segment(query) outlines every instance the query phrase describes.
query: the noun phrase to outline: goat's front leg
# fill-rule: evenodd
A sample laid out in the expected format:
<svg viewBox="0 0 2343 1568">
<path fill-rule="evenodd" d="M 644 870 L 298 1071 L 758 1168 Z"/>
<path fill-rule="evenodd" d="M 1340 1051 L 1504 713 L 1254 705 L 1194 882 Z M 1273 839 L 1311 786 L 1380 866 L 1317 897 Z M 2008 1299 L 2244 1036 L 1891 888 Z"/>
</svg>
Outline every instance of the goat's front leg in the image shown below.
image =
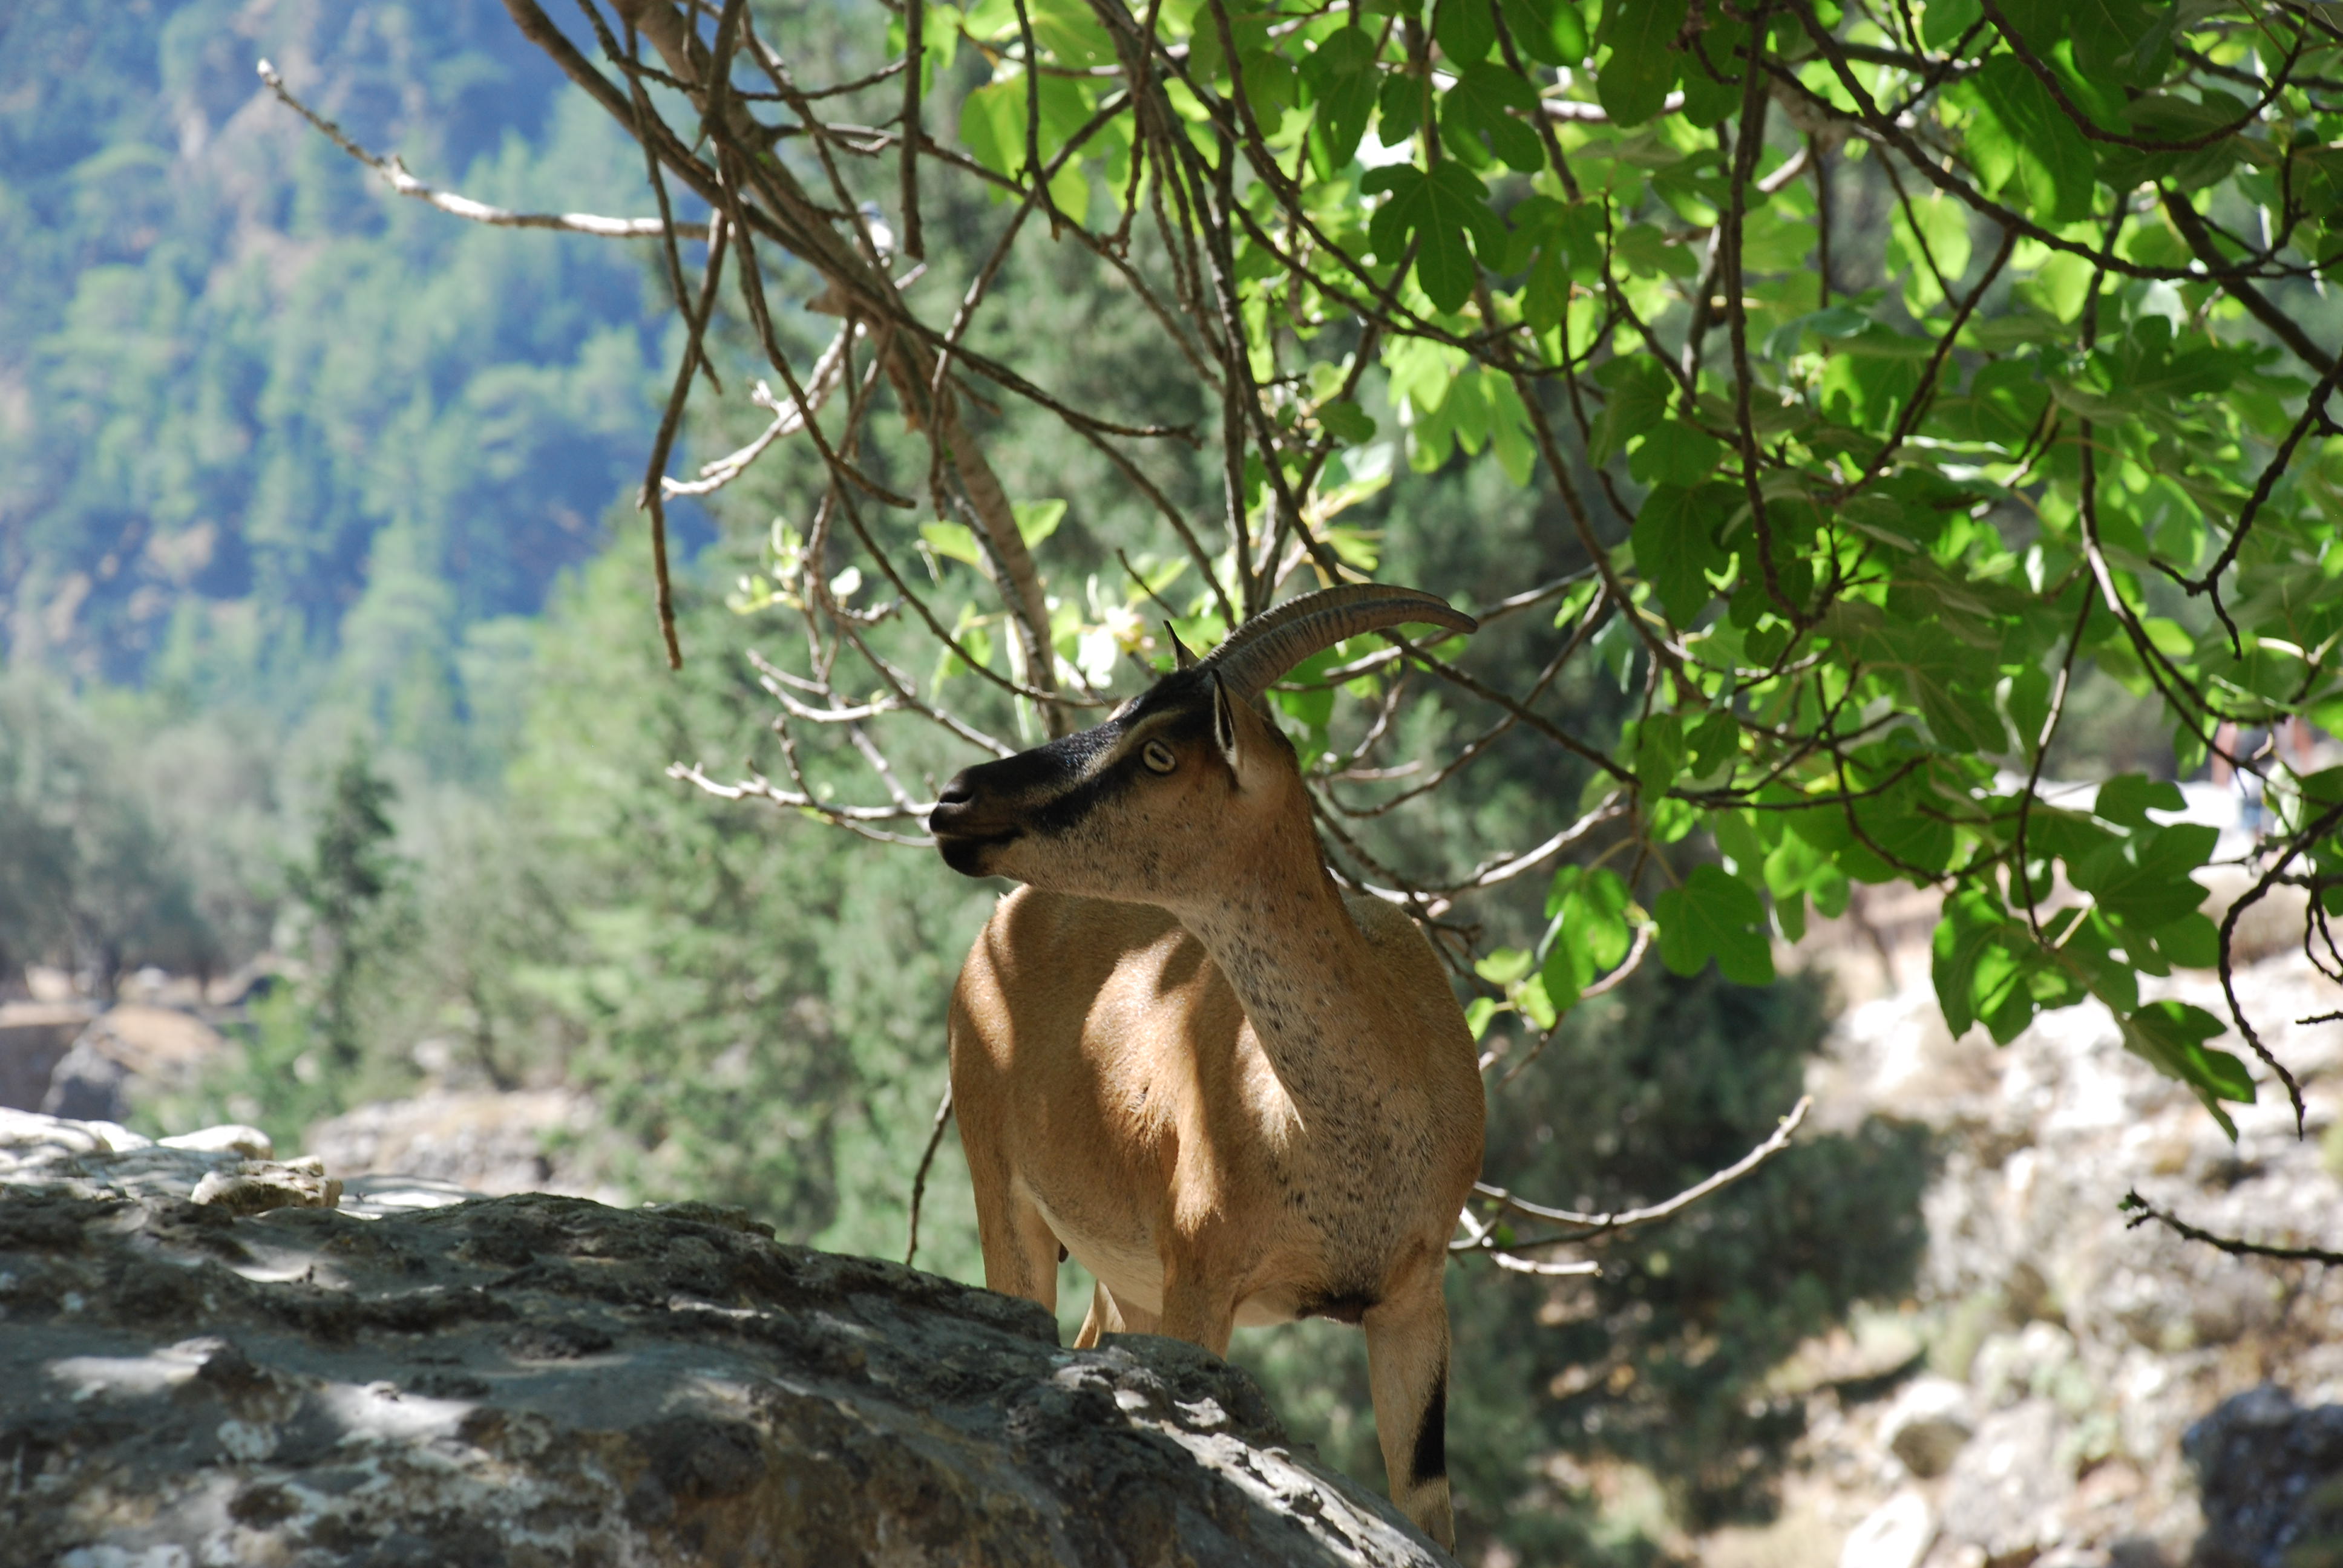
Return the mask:
<svg viewBox="0 0 2343 1568">
<path fill-rule="evenodd" d="M 1435 1267 L 1418 1282 L 1367 1312 L 1363 1319 L 1369 1355 L 1371 1391 L 1380 1447 L 1386 1465 L 1392 1499 L 1413 1522 L 1445 1549 L 1454 1549 L 1454 1526 L 1443 1447 L 1450 1330 L 1441 1284 L 1443 1268 Z"/>
<path fill-rule="evenodd" d="M 1041 1212 L 990 1159 L 970 1158 L 986 1287 L 992 1291 L 1036 1302 L 1054 1315 L 1057 1304 L 1060 1243 Z"/>
</svg>

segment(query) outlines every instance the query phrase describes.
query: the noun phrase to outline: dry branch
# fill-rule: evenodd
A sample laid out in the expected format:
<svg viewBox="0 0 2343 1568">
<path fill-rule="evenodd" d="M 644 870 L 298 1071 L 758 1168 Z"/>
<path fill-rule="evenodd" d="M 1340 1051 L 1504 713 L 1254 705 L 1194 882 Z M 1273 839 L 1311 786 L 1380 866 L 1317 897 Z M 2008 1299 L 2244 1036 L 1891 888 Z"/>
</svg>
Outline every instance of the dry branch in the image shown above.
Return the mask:
<svg viewBox="0 0 2343 1568">
<path fill-rule="evenodd" d="M 1803 1096 L 1769 1137 L 1738 1161 L 1656 1205 L 1606 1213 L 1586 1213 L 1540 1205 L 1520 1199 L 1506 1189 L 1476 1181 L 1475 1195 L 1491 1204 L 1495 1214 L 1513 1213 L 1540 1221 L 1574 1226 L 1573 1231 L 1499 1243 L 1493 1229 L 1479 1240 L 1451 1243 L 1452 1252 L 1524 1250 L 1559 1244 L 1581 1244 L 1670 1220 L 1694 1204 L 1745 1177 L 1788 1147 L 1812 1106 L 1812 1095 Z"/>
<path fill-rule="evenodd" d="M 349 137 L 337 123 L 321 116 L 292 93 L 267 59 L 257 61 L 257 74 L 276 96 L 353 158 L 373 169 L 393 191 L 465 220 L 498 226 L 548 229 L 615 238 L 674 237 L 706 238 L 707 225 L 686 222 L 670 224 L 659 218 L 618 218 L 582 213 L 548 214 L 519 213 L 481 203 L 458 194 L 436 188 L 411 176 L 397 155 L 379 157 Z"/>
</svg>

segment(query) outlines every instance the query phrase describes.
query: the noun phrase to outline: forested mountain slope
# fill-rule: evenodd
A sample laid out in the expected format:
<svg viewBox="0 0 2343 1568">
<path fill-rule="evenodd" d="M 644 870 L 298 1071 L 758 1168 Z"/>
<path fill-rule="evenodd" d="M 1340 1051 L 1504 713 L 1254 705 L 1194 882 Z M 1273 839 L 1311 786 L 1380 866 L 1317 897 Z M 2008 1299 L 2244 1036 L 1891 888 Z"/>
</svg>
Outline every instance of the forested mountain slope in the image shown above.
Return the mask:
<svg viewBox="0 0 2343 1568">
<path fill-rule="evenodd" d="M 176 682 L 196 704 L 226 689 L 305 707 L 337 645 L 340 679 L 397 745 L 443 753 L 464 703 L 461 631 L 487 616 L 535 610 L 555 574 L 598 545 L 600 515 L 639 467 L 660 323 L 636 247 L 558 235 L 477 228 L 392 196 L 261 89 L 254 62 L 268 56 L 297 89 L 371 148 L 400 154 L 420 176 L 511 206 L 632 209 L 641 167 L 493 5 L 196 0 L 92 6 L 29 0 L 0 16 L 0 632 L 10 658 L 109 679 Z"/>
</svg>

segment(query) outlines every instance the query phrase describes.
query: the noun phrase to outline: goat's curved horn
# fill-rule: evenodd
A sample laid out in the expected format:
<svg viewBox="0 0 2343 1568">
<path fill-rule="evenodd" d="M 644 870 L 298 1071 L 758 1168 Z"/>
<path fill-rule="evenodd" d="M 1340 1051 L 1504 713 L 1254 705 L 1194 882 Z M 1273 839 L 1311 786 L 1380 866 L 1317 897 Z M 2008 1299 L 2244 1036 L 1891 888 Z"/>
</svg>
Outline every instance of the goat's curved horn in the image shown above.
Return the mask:
<svg viewBox="0 0 2343 1568">
<path fill-rule="evenodd" d="M 1240 700 L 1250 701 L 1305 658 L 1351 637 L 1406 623 L 1433 624 L 1455 632 L 1473 632 L 1479 623 L 1433 594 L 1416 589 L 1369 583 L 1340 586 L 1298 598 L 1246 621 L 1202 662 L 1218 672 L 1222 681 Z"/>
</svg>

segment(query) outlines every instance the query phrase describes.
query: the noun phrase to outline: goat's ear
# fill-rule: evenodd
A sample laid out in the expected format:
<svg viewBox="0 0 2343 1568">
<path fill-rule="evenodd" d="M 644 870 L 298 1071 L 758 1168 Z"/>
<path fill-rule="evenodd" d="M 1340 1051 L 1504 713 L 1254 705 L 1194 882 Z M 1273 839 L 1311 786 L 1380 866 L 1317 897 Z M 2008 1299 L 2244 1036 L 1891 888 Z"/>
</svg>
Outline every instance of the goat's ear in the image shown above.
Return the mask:
<svg viewBox="0 0 2343 1568">
<path fill-rule="evenodd" d="M 1212 729 L 1215 740 L 1232 773 L 1241 775 L 1238 731 L 1233 714 L 1233 703 L 1225 684 L 1214 671 L 1211 677 L 1212 698 Z"/>
</svg>

